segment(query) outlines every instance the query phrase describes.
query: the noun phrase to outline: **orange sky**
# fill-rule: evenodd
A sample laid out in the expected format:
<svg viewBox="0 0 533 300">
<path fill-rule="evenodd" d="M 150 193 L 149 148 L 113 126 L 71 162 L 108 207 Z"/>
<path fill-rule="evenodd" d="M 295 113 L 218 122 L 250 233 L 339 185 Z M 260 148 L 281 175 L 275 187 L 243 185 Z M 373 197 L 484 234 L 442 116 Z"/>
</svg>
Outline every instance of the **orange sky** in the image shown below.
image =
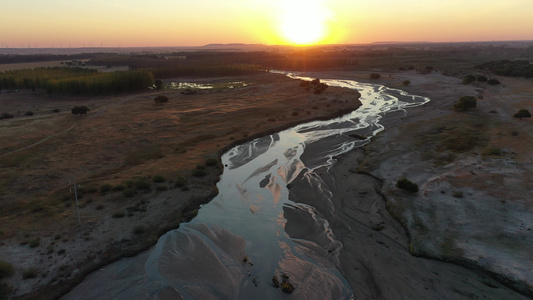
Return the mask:
<svg viewBox="0 0 533 300">
<path fill-rule="evenodd" d="M 315 0 L 245 0 L 232 1 L 206 0 L 185 1 L 177 0 L 85 0 L 81 1 L 71 0 L 5 0 L 0 10 L 0 47 L 92 47 L 141 46 L 199 46 L 211 43 L 261 43 L 265 44 L 332 43 L 369 43 L 377 41 L 429 41 L 433 42 L 454 41 L 533 40 L 533 1 L 529 0 L 467 0 L 424 1 L 420 0 L 327 1 Z"/>
</svg>

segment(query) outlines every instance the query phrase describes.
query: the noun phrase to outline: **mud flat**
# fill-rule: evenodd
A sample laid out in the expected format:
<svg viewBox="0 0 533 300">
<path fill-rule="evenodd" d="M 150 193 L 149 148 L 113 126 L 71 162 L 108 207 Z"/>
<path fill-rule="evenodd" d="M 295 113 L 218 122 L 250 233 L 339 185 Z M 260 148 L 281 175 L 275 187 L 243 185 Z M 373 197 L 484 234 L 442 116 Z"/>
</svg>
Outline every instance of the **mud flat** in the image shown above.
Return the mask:
<svg viewBox="0 0 533 300">
<path fill-rule="evenodd" d="M 434 73 L 425 75 L 403 72 L 382 75 L 382 79 L 377 81 L 368 80 L 368 73 L 338 73 L 333 77 L 380 83 L 392 87 L 400 87 L 403 80 L 410 79 L 411 85 L 401 88 L 413 93 L 431 98 L 431 102 L 423 106 L 410 109 L 406 117 L 389 118 L 386 127 L 370 144 L 340 156 L 332 169 L 315 171 L 332 195 L 327 202 L 308 184 L 309 180 L 303 177 L 291 184 L 291 200 L 315 207 L 317 215 L 328 221 L 336 238 L 343 243 L 338 265 L 350 284 L 357 299 L 459 299 L 463 298 L 524 299 L 533 296 L 533 258 L 530 250 L 533 245 L 532 174 L 533 167 L 532 138 L 533 127 L 531 120 L 513 120 L 512 115 L 520 108 L 532 109 L 529 100 L 533 95 L 531 80 L 500 78 L 503 86 L 464 85 L 457 79 Z M 323 239 L 312 230 L 315 224 L 304 210 L 295 207 L 293 212 L 287 214 L 287 231 L 291 237 L 311 239 L 321 246 Z M 453 103 L 466 94 L 478 97 L 478 106 L 473 112 L 457 112 L 452 110 Z M 396 181 L 403 176 L 418 184 L 420 191 L 414 195 L 395 188 Z"/>
</svg>

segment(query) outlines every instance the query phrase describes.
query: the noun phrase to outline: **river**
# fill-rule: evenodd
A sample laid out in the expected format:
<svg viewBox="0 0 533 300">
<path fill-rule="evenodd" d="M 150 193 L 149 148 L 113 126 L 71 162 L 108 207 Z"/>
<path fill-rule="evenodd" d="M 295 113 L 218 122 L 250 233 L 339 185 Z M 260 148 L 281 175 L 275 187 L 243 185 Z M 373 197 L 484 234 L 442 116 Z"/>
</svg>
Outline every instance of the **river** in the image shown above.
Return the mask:
<svg viewBox="0 0 533 300">
<path fill-rule="evenodd" d="M 337 241 L 326 220 L 320 219 L 314 208 L 289 201 L 287 186 L 302 172 L 311 175 L 319 168 L 329 169 L 335 162 L 335 157 L 369 142 L 372 136 L 384 129 L 379 122 L 384 116 L 404 116 L 407 108 L 427 103 L 429 99 L 379 85 L 360 83 L 349 80 L 321 79 L 324 84 L 359 90 L 362 106 L 354 112 L 332 120 L 310 122 L 236 146 L 221 157 L 225 169 L 217 186 L 220 194 L 200 209 L 197 217 L 162 236 L 153 248 L 134 257 L 120 260 L 93 273 L 62 299 L 179 299 L 180 295 L 187 299 L 267 299 L 280 298 L 283 293 L 281 286 L 294 288 L 290 297 L 296 299 L 353 299 L 352 289 L 336 267 L 342 244 Z M 311 219 L 320 229 L 313 240 L 322 240 L 318 243 L 300 239 L 291 239 L 285 231 L 284 208 L 297 206 L 306 209 Z M 330 195 L 326 187 L 319 187 L 324 183 L 317 179 L 314 183 L 326 202 Z M 311 80 L 294 74 L 286 74 L 292 78 Z M 274 288 L 273 277 L 279 281 L 280 287 Z"/>
</svg>

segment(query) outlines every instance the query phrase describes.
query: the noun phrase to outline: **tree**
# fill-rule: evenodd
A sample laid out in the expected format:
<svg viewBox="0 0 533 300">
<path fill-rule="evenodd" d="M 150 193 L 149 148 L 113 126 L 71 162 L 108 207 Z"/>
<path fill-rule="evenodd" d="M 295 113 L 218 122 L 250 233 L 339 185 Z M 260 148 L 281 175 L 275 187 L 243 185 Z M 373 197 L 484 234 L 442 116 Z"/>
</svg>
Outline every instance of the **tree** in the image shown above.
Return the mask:
<svg viewBox="0 0 533 300">
<path fill-rule="evenodd" d="M 399 178 L 396 184 L 396 188 L 397 187 L 408 192 L 415 193 L 417 193 L 419 189 L 418 185 L 405 178 Z"/>
<path fill-rule="evenodd" d="M 71 110 L 72 114 L 81 116 L 88 113 L 87 112 L 90 110 L 87 106 L 76 106 Z"/>
<path fill-rule="evenodd" d="M 454 105 L 454 109 L 460 111 L 465 111 L 471 109 L 476 108 L 477 104 L 477 99 L 473 96 L 462 96 Z"/>
<path fill-rule="evenodd" d="M 156 104 L 160 104 L 165 103 L 169 101 L 168 97 L 166 96 L 159 95 L 154 98 L 154 100 Z"/>
<path fill-rule="evenodd" d="M 155 80 L 154 84 L 157 90 L 160 90 L 162 88 L 163 84 L 164 83 L 160 80 L 158 79 L 156 80 Z"/>
<path fill-rule="evenodd" d="M 526 109 L 520 109 L 518 112 L 513 115 L 514 118 L 518 118 L 520 121 L 523 118 L 531 118 L 532 116 L 530 112 Z"/>
</svg>

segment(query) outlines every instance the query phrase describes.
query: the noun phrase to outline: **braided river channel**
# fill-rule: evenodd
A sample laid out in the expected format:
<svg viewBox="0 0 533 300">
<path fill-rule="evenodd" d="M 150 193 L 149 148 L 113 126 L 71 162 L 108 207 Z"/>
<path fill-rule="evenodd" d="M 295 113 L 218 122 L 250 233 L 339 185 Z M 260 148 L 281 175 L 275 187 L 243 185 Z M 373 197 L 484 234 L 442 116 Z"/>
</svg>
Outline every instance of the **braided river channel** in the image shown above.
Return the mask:
<svg viewBox="0 0 533 300">
<path fill-rule="evenodd" d="M 409 94 L 403 91 L 375 84 L 368 84 L 347 80 L 320 79 L 324 84 L 359 90 L 362 105 L 356 110 L 344 116 L 326 121 L 315 121 L 299 125 L 234 147 L 222 156 L 223 173 L 217 185 L 219 194 L 199 210 L 197 217 L 160 237 L 156 245 L 149 250 L 130 258 L 122 259 L 91 274 L 62 299 L 182 299 L 273 299 L 287 297 L 297 299 L 350 299 L 354 297 L 351 287 L 337 268 L 342 245 L 314 207 L 289 200 L 291 182 L 297 178 L 308 181 L 326 202 L 332 198 L 328 185 L 315 174 L 318 169 L 327 171 L 336 161 L 335 157 L 370 142 L 371 137 L 385 128 L 379 123 L 382 118 L 404 116 L 407 108 L 421 105 L 428 102 L 428 98 Z M 313 239 L 319 243 L 304 239 L 293 239 L 284 231 L 287 223 L 284 211 L 297 208 L 309 214 L 307 220 L 315 224 L 298 224 L 302 227 L 320 228 Z M 291 74 L 286 74 L 295 79 L 313 79 Z M 290 295 L 284 293 L 283 288 L 294 288 Z M 274 277 L 280 285 L 275 288 Z"/>
</svg>

